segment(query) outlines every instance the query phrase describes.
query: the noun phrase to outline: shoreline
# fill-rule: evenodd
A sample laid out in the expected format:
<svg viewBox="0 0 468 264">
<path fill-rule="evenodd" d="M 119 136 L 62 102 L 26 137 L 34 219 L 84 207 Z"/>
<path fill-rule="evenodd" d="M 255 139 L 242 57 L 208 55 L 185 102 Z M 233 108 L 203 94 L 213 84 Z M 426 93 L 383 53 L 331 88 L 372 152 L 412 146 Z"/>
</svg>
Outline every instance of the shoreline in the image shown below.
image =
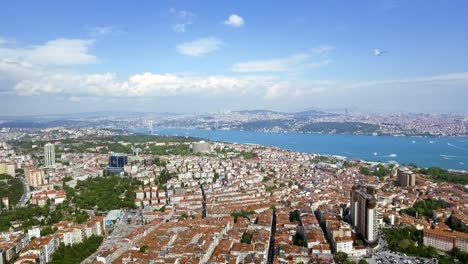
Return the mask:
<svg viewBox="0 0 468 264">
<path fill-rule="evenodd" d="M 457 140 L 466 138 L 468 143 L 468 137 L 436 137 L 441 140 L 434 141 L 435 137 L 382 136 L 337 134 L 331 134 L 276 132 L 262 132 L 235 130 L 207 130 L 188 128 L 175 128 L 159 127 L 154 130 L 154 135 L 177 136 L 187 136 L 216 141 L 244 144 L 255 144 L 276 147 L 292 151 L 334 156 L 343 156 L 350 160 L 361 160 L 371 162 L 385 162 L 395 161 L 401 164 L 415 164 L 419 167 L 440 167 L 447 170 L 463 172 L 468 170 L 468 166 L 458 158 L 468 158 L 468 154 L 462 153 L 464 148 L 459 149 L 453 148 L 451 143 L 447 147 L 444 140 Z M 129 132 L 150 135 L 150 131 L 144 127 L 143 129 L 131 129 Z M 452 156 L 456 158 L 441 159 L 441 156 Z M 417 139 L 423 139 L 425 142 L 417 142 Z"/>
<path fill-rule="evenodd" d="M 468 138 L 468 134 L 464 135 L 444 135 L 422 134 L 388 134 L 376 133 L 374 136 L 374 133 L 330 133 L 314 132 L 292 131 L 272 131 L 254 130 L 232 129 L 210 129 L 212 128 L 180 127 L 165 126 L 161 127 L 154 128 L 155 130 L 162 129 L 192 130 L 207 131 L 219 131 L 223 132 L 232 131 L 242 132 L 263 133 L 284 134 L 288 134 L 309 135 L 307 134 L 316 135 L 337 135 L 360 136 L 384 137 L 413 138 Z M 129 129 L 129 131 L 134 130 L 150 130 L 146 127 L 141 127 L 137 128 Z M 124 130 L 128 130 L 128 128 L 123 128 Z"/>
</svg>

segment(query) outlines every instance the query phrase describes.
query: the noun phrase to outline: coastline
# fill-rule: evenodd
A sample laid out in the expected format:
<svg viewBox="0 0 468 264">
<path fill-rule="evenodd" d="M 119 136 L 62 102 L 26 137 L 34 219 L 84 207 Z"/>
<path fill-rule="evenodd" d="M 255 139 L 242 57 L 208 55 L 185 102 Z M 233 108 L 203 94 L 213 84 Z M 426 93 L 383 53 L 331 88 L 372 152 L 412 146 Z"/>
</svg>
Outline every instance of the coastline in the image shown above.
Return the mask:
<svg viewBox="0 0 468 264">
<path fill-rule="evenodd" d="M 326 155 L 344 156 L 348 159 L 375 162 L 386 162 L 395 161 L 401 164 L 413 163 L 420 167 L 430 167 L 435 166 L 454 171 L 468 171 L 468 137 L 428 137 L 406 136 L 379 136 L 363 135 L 331 134 L 276 132 L 261 132 L 234 130 L 206 130 L 187 128 L 161 128 L 154 128 L 154 134 L 173 136 L 191 136 L 216 141 L 245 144 L 254 144 L 277 147 L 293 151 Z M 149 129 L 135 129 L 130 131 L 150 135 Z M 464 145 L 460 148 L 457 144 Z"/>
</svg>

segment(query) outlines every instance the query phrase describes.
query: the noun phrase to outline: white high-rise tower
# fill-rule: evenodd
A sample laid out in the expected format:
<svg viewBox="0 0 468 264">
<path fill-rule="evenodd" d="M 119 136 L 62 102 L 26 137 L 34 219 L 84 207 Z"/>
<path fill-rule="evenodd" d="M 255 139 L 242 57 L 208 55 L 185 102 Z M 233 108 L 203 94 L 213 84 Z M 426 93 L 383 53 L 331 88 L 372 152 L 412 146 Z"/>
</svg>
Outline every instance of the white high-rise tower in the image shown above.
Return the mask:
<svg viewBox="0 0 468 264">
<path fill-rule="evenodd" d="M 44 145 L 45 166 L 47 168 L 55 168 L 55 148 L 54 144 L 48 143 Z"/>
</svg>

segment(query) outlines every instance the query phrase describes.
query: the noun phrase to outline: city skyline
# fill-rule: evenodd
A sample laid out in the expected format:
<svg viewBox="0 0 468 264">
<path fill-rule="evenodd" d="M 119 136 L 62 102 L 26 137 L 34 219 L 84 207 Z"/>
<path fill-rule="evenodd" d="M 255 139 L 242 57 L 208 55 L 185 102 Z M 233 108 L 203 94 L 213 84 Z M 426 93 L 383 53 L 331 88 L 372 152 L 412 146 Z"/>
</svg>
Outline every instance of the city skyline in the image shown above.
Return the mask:
<svg viewBox="0 0 468 264">
<path fill-rule="evenodd" d="M 439 2 L 382 0 L 384 1 L 361 1 L 352 5 L 336 1 L 321 3 L 296 2 L 295 4 L 239 1 L 221 3 L 216 1 L 192 2 L 178 1 L 134 4 L 81 2 L 64 4 L 57 1 L 24 4 L 18 3 L 0 3 L 0 23 L 10 26 L 0 29 L 0 102 L 3 115 L 52 114 L 103 111 L 160 112 L 211 112 L 221 110 L 267 109 L 292 112 L 315 108 L 347 108 L 379 112 L 467 112 L 468 108 L 464 102 L 468 95 L 468 70 L 463 63 L 468 57 L 464 50 L 468 39 L 463 32 L 468 20 L 465 15 L 468 5 L 462 1 L 454 1 L 449 4 Z"/>
</svg>

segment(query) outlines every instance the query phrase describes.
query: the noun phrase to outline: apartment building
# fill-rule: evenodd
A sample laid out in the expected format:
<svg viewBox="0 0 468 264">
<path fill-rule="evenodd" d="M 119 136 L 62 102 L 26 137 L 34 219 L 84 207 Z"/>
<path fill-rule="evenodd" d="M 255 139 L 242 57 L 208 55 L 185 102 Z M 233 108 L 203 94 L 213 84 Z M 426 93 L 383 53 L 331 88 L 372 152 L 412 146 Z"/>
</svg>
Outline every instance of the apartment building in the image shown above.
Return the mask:
<svg viewBox="0 0 468 264">
<path fill-rule="evenodd" d="M 351 192 L 350 211 L 351 223 L 362 236 L 367 243 L 372 244 L 376 243 L 378 239 L 378 225 L 376 213 L 376 209 L 377 205 L 376 200 L 374 195 L 375 191 L 374 187 L 370 186 L 360 185 L 354 185 Z"/>
<path fill-rule="evenodd" d="M 423 241 L 424 245 L 433 247 L 439 250 L 448 252 L 449 251 L 456 247 L 462 251 L 468 252 L 468 234 L 456 231 L 445 230 L 441 229 L 423 229 Z"/>
</svg>

